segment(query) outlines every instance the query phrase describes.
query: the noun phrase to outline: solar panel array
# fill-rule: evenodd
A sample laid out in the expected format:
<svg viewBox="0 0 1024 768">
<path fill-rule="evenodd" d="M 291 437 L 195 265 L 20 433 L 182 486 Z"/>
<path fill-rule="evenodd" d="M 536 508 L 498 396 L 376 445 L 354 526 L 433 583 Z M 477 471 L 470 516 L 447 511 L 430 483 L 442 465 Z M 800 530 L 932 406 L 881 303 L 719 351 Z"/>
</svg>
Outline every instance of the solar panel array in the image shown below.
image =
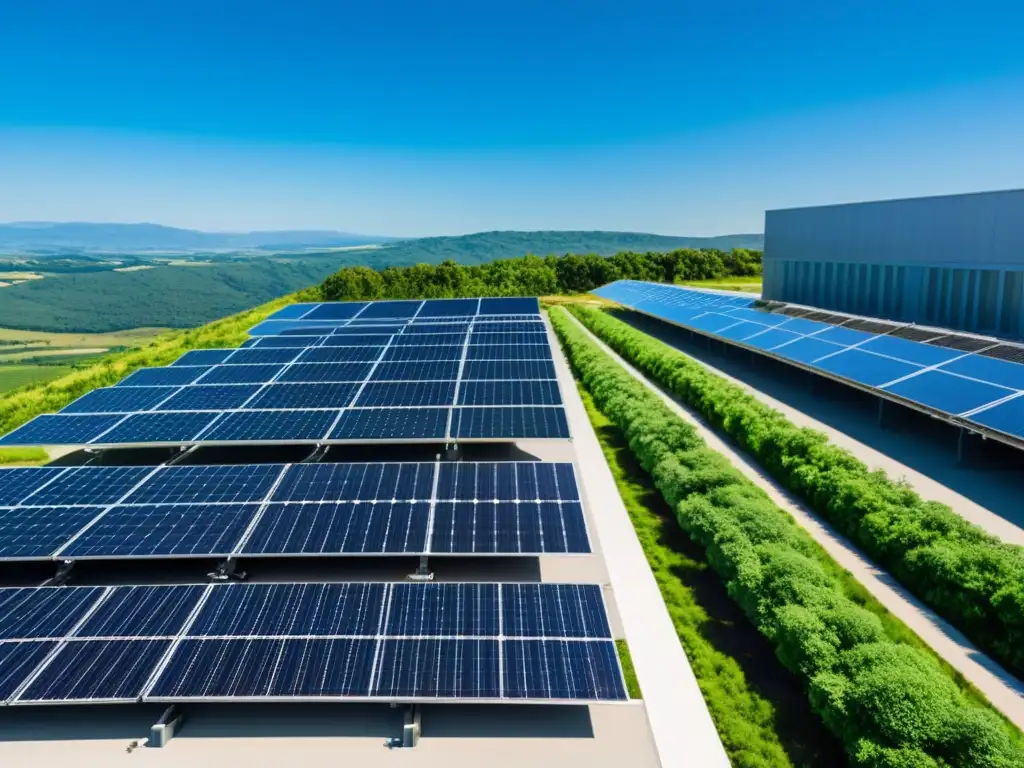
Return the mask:
<svg viewBox="0 0 1024 768">
<path fill-rule="evenodd" d="M 91 391 L 56 414 L 41 415 L 0 439 L 0 445 L 164 445 L 261 443 L 456 442 L 570 437 L 548 337 L 535 299 L 474 299 L 426 301 L 289 305 L 251 331 L 265 333 L 275 329 L 283 335 L 253 337 L 242 348 L 192 350 L 168 367 L 138 369 L 115 386 Z M 299 312 L 319 319 L 308 321 L 296 316 Z"/>
<path fill-rule="evenodd" d="M 160 558 L 443 554 L 452 555 L 489 554 L 520 555 L 589 553 L 590 545 L 573 466 L 568 463 L 526 462 L 438 462 L 430 463 L 354 463 L 13 468 L 0 471 L 0 560 Z"/>
<path fill-rule="evenodd" d="M 484 583 L 463 584 L 305 583 L 96 587 L 0 588 L 0 700 L 9 705 L 153 701 L 356 700 L 614 701 L 627 698 L 600 588 L 595 585 Z"/>
<path fill-rule="evenodd" d="M 967 338 L 961 349 L 930 344 L 886 334 L 879 334 L 756 309 L 752 298 L 718 294 L 638 281 L 618 281 L 598 289 L 595 293 L 636 310 L 722 340 L 770 354 L 830 376 L 852 382 L 937 413 L 966 426 L 990 430 L 1020 440 L 1024 439 L 1024 365 L 982 354 L 999 343 Z"/>
</svg>

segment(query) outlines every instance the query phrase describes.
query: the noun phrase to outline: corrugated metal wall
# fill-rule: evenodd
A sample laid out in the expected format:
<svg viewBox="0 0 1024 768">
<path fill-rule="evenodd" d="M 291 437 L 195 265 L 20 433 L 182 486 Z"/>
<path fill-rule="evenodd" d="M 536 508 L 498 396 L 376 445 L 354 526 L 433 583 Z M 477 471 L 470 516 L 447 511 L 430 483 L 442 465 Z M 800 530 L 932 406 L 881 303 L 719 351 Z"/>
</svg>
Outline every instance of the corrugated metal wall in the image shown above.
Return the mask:
<svg viewBox="0 0 1024 768">
<path fill-rule="evenodd" d="M 775 211 L 766 213 L 763 298 L 815 306 L 854 313 L 1017 338 L 1024 337 L 1024 190 Z"/>
</svg>

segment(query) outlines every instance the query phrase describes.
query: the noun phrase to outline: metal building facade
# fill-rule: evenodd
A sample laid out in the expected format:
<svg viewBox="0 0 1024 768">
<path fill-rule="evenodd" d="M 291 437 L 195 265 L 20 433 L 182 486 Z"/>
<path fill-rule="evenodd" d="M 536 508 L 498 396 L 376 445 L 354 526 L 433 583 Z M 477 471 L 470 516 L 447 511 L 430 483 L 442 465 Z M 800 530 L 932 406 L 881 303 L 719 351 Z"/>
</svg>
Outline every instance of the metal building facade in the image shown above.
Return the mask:
<svg viewBox="0 0 1024 768">
<path fill-rule="evenodd" d="M 763 297 L 767 299 L 1013 338 L 1024 338 L 1024 190 L 1007 191 L 766 211 Z"/>
</svg>

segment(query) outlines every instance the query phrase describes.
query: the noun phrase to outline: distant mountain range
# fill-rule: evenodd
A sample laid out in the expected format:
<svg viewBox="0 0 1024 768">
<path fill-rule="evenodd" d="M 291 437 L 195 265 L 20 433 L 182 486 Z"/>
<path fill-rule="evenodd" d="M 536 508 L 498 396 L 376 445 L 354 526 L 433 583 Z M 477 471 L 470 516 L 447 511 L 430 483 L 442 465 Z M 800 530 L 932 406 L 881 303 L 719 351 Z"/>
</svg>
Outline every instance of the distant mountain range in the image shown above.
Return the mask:
<svg viewBox="0 0 1024 768">
<path fill-rule="evenodd" d="M 391 255 L 408 264 L 409 259 L 434 262 L 449 258 L 465 263 L 533 252 L 539 254 L 577 252 L 612 253 L 623 250 L 647 251 L 689 247 L 728 250 L 735 248 L 763 248 L 762 234 L 742 234 L 713 237 L 679 237 L 640 233 L 593 231 L 498 231 L 459 236 L 406 239 L 322 230 L 259 231 L 244 233 L 215 233 L 150 224 L 16 222 L 0 225 L 0 250 L 10 253 L 98 252 L 139 253 L 154 251 L 201 252 L 222 251 L 286 251 L 386 244 L 395 249 Z"/>
<path fill-rule="evenodd" d="M 29 252 L 58 250 L 130 252 L 161 251 L 188 251 L 285 250 L 352 246 L 381 243 L 396 239 L 325 230 L 261 231 L 242 233 L 215 233 L 150 224 L 23 222 L 0 224 L 0 250 Z"/>
</svg>

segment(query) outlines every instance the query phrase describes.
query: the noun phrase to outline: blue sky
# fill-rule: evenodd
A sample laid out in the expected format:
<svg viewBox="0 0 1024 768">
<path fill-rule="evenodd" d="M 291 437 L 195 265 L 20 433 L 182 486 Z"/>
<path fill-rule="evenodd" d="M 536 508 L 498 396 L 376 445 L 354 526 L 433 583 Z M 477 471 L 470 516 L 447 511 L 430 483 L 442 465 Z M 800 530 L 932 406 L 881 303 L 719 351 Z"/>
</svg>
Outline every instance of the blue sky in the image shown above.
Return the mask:
<svg viewBox="0 0 1024 768">
<path fill-rule="evenodd" d="M 237 0 L 92 0 L 0 2 L 0 220 L 150 221 L 206 229 L 328 228 L 391 235 L 449 234 L 492 229 L 612 229 L 700 235 L 762 230 L 764 208 L 1024 186 L 1024 7 L 1016 2 L 931 0 L 653 2 L 461 0 L 348 2 Z"/>
</svg>

